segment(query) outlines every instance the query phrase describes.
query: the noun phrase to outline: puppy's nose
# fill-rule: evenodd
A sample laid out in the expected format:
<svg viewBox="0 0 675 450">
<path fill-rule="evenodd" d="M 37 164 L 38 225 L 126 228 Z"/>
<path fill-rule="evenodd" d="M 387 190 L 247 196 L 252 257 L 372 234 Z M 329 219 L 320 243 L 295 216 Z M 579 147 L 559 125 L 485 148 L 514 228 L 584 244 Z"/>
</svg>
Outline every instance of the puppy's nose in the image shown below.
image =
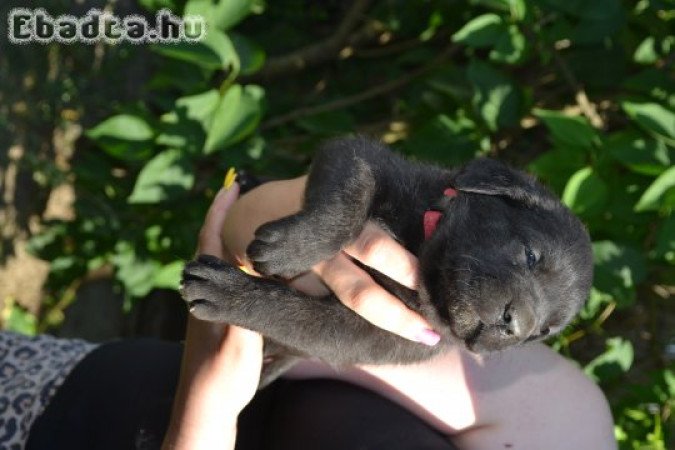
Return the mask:
<svg viewBox="0 0 675 450">
<path fill-rule="evenodd" d="M 505 309 L 502 318 L 502 325 L 507 335 L 513 336 L 521 340 L 528 338 L 532 333 L 536 326 L 536 318 L 533 310 L 524 305 L 520 305 L 516 306 L 512 305 L 508 305 Z"/>
</svg>

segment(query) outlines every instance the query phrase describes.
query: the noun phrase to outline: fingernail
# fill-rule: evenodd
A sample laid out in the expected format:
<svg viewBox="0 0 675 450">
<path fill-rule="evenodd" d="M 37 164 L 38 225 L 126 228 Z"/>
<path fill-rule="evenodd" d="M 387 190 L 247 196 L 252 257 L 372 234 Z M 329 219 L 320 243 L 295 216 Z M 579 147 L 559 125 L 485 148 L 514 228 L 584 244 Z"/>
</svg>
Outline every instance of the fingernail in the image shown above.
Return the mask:
<svg viewBox="0 0 675 450">
<path fill-rule="evenodd" d="M 237 175 L 236 171 L 234 167 L 230 167 L 228 170 L 224 179 L 223 186 L 226 190 L 230 188 L 233 184 L 236 179 Z"/>
<path fill-rule="evenodd" d="M 232 192 L 232 188 L 235 186 L 236 182 L 233 181 L 230 185 L 226 187 L 224 186 L 219 189 L 218 192 L 216 192 L 215 198 L 221 197 L 229 192 Z"/>
<path fill-rule="evenodd" d="M 415 340 L 428 346 L 435 346 L 439 342 L 441 338 L 439 334 L 434 331 L 430 329 L 424 329 L 415 336 Z"/>
</svg>

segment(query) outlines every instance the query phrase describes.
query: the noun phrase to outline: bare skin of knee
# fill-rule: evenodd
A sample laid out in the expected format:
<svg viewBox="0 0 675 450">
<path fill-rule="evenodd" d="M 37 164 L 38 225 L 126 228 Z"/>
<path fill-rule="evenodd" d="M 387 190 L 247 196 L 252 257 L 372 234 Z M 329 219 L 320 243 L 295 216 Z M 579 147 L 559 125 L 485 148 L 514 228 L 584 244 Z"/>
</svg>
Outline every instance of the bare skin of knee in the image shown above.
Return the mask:
<svg viewBox="0 0 675 450">
<path fill-rule="evenodd" d="M 404 406 L 444 433 L 461 449 L 615 449 L 616 444 L 613 434 L 613 421 L 606 399 L 598 387 L 573 364 L 544 345 L 537 343 L 513 348 L 485 356 L 470 354 L 458 348 L 423 363 L 406 366 L 378 366 L 353 368 L 337 371 L 323 364 L 311 361 L 300 363 L 287 376 L 295 378 L 336 378 L 368 388 Z M 233 206 L 223 233 L 225 245 L 242 263 L 246 263 L 245 250 L 256 228 L 263 223 L 294 213 L 301 208 L 305 177 L 265 184 L 245 195 Z M 295 287 L 317 295 L 325 292 L 325 287 L 314 273 L 295 279 Z"/>
</svg>

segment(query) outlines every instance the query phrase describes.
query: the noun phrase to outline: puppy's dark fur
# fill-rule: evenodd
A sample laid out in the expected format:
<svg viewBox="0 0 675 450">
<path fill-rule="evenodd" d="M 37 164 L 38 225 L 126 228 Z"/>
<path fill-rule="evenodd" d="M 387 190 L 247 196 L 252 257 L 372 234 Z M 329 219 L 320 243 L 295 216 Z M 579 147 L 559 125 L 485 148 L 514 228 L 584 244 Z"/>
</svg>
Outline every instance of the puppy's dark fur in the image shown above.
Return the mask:
<svg viewBox="0 0 675 450">
<path fill-rule="evenodd" d="M 435 348 L 415 343 L 374 326 L 341 304 L 335 296 L 310 297 L 274 280 L 254 278 L 215 258 L 203 256 L 185 266 L 182 293 L 193 315 L 201 319 L 238 325 L 258 331 L 290 354 L 317 357 L 337 365 L 407 363 L 426 359 L 449 345 L 462 345 L 475 352 L 494 351 L 556 333 L 570 321 L 585 301 L 592 282 L 592 257 L 589 237 L 582 224 L 546 189 L 529 176 L 490 159 L 478 159 L 456 171 L 405 161 L 380 144 L 361 137 L 331 141 L 318 151 L 309 174 L 302 212 L 261 226 L 247 252 L 257 271 L 267 275 L 292 277 L 335 254 L 361 232 L 367 220 L 375 220 L 419 258 L 420 286 L 416 293 L 369 269 L 369 274 L 428 320 L 443 338 Z M 432 236 L 424 240 L 423 216 L 431 208 L 444 214 Z M 269 369 L 266 382 L 284 369 L 290 360 L 285 358 Z M 442 194 L 450 186 L 459 192 L 453 199 Z"/>
</svg>

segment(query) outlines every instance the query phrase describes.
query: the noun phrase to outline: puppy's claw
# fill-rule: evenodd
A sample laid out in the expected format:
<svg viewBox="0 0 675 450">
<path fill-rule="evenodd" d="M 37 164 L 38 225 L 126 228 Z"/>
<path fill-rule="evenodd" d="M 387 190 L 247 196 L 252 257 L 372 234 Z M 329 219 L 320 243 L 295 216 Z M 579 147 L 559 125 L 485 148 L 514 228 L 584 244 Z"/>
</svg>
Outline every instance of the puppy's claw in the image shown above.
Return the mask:
<svg viewBox="0 0 675 450">
<path fill-rule="evenodd" d="M 249 289 L 250 277 L 237 268 L 213 256 L 201 255 L 197 259 L 186 264 L 183 274 L 182 284 L 180 292 L 191 314 L 198 319 L 214 322 L 228 322 L 236 311 L 236 305 L 241 303 L 236 300 L 248 295 Z"/>
<path fill-rule="evenodd" d="M 246 251 L 247 255 L 251 261 L 258 262 L 266 261 L 266 251 L 267 243 L 258 239 L 254 239 L 249 245 Z"/>
<path fill-rule="evenodd" d="M 188 304 L 188 308 L 190 312 L 191 313 L 195 312 L 195 311 L 199 306 L 204 304 L 208 302 L 204 299 L 194 299 L 196 300 L 189 301 Z"/>
</svg>

